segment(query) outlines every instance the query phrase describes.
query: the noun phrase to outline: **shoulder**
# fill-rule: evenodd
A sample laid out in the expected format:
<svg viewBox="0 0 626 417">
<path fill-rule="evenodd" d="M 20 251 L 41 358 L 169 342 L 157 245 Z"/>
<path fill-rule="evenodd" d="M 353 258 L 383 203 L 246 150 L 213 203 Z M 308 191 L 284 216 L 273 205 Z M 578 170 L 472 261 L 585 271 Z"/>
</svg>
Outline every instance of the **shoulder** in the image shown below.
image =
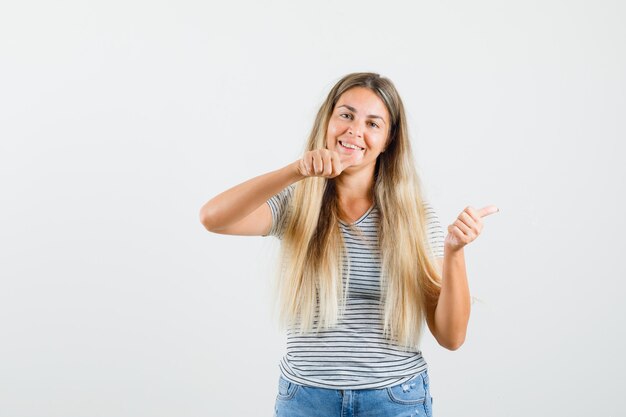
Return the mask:
<svg viewBox="0 0 626 417">
<path fill-rule="evenodd" d="M 427 200 L 422 201 L 422 205 L 426 219 L 429 222 L 438 222 L 438 216 L 437 211 L 433 205 Z"/>
</svg>

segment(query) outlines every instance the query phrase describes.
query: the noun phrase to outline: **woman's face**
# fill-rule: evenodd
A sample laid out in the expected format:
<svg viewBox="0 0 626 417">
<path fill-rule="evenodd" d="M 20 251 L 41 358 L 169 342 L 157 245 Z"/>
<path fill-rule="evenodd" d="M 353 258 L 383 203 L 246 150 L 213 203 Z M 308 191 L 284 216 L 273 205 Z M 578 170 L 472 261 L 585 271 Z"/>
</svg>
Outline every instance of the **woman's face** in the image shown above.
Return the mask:
<svg viewBox="0 0 626 417">
<path fill-rule="evenodd" d="M 346 91 L 339 97 L 329 121 L 326 138 L 326 145 L 327 149 L 336 151 L 341 154 L 352 155 L 359 152 L 363 153 L 357 166 L 363 166 L 375 163 L 378 156 L 386 148 L 389 129 L 390 118 L 386 107 L 382 100 L 370 89 L 362 87 L 355 87 Z M 353 149 L 354 145 L 360 149 Z"/>
</svg>

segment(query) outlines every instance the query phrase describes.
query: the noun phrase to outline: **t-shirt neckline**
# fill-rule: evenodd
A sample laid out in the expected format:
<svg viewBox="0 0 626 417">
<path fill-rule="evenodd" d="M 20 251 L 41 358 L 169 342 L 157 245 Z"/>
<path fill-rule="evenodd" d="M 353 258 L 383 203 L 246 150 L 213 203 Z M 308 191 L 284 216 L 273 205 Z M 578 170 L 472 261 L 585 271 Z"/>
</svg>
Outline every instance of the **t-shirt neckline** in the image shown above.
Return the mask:
<svg viewBox="0 0 626 417">
<path fill-rule="evenodd" d="M 354 226 L 358 224 L 364 220 L 370 213 L 374 208 L 375 207 L 375 203 L 373 203 L 367 211 L 359 218 L 352 223 L 347 223 L 340 219 L 339 220 L 340 223 L 345 226 Z"/>
</svg>

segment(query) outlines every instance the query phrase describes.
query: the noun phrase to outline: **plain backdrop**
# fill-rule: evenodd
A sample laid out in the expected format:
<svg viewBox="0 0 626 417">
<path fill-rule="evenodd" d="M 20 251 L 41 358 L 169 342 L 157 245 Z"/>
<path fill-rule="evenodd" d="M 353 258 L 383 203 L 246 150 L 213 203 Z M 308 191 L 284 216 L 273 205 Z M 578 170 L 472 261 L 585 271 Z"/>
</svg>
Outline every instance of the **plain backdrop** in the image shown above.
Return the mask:
<svg viewBox="0 0 626 417">
<path fill-rule="evenodd" d="M 245 180 L 298 160 L 317 109 L 334 83 L 350 71 L 373 71 L 389 77 L 399 90 L 407 110 L 417 166 L 428 198 L 446 228 L 466 206 L 498 205 L 500 212 L 486 218 L 483 233 L 464 250 L 474 303 L 466 342 L 458 351 L 445 351 L 428 332 L 421 346 L 430 371 L 435 416 L 622 416 L 626 407 L 623 378 L 626 373 L 624 215 L 626 115 L 626 7 L 622 1 L 347 1 L 343 2 L 237 1 L 34 1 L 2 2 L 0 17 L 0 417 L 272 416 L 285 340 L 271 309 L 271 281 L 280 242 L 275 238 L 225 236 L 208 233 L 197 219 L 200 207 L 213 196 Z"/>
</svg>

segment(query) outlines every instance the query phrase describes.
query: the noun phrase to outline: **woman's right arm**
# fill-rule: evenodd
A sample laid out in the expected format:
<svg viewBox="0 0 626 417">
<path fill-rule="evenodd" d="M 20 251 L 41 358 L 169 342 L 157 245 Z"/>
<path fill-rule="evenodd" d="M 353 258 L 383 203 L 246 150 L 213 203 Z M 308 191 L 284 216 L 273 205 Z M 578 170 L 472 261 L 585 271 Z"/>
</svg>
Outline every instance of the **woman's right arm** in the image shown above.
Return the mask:
<svg viewBox="0 0 626 417">
<path fill-rule="evenodd" d="M 362 157 L 361 152 L 347 155 L 324 149 L 320 149 L 306 152 L 301 159 L 290 164 L 278 170 L 267 173 L 249 180 L 230 189 L 216 196 L 207 202 L 201 209 L 199 214 L 201 222 L 208 231 L 221 234 L 256 236 L 264 236 L 268 234 L 272 226 L 272 215 L 267 200 L 277 194 L 290 185 L 309 176 L 318 176 L 332 178 L 340 175 L 342 171 L 360 161 Z"/>
<path fill-rule="evenodd" d="M 298 168 L 300 161 L 296 161 L 280 169 L 258 176 L 227 190 L 216 196 L 203 205 L 199 212 L 200 221 L 208 231 L 221 234 L 257 236 L 267 235 L 272 225 L 272 218 L 270 209 L 266 201 L 290 185 L 304 178 Z"/>
</svg>

